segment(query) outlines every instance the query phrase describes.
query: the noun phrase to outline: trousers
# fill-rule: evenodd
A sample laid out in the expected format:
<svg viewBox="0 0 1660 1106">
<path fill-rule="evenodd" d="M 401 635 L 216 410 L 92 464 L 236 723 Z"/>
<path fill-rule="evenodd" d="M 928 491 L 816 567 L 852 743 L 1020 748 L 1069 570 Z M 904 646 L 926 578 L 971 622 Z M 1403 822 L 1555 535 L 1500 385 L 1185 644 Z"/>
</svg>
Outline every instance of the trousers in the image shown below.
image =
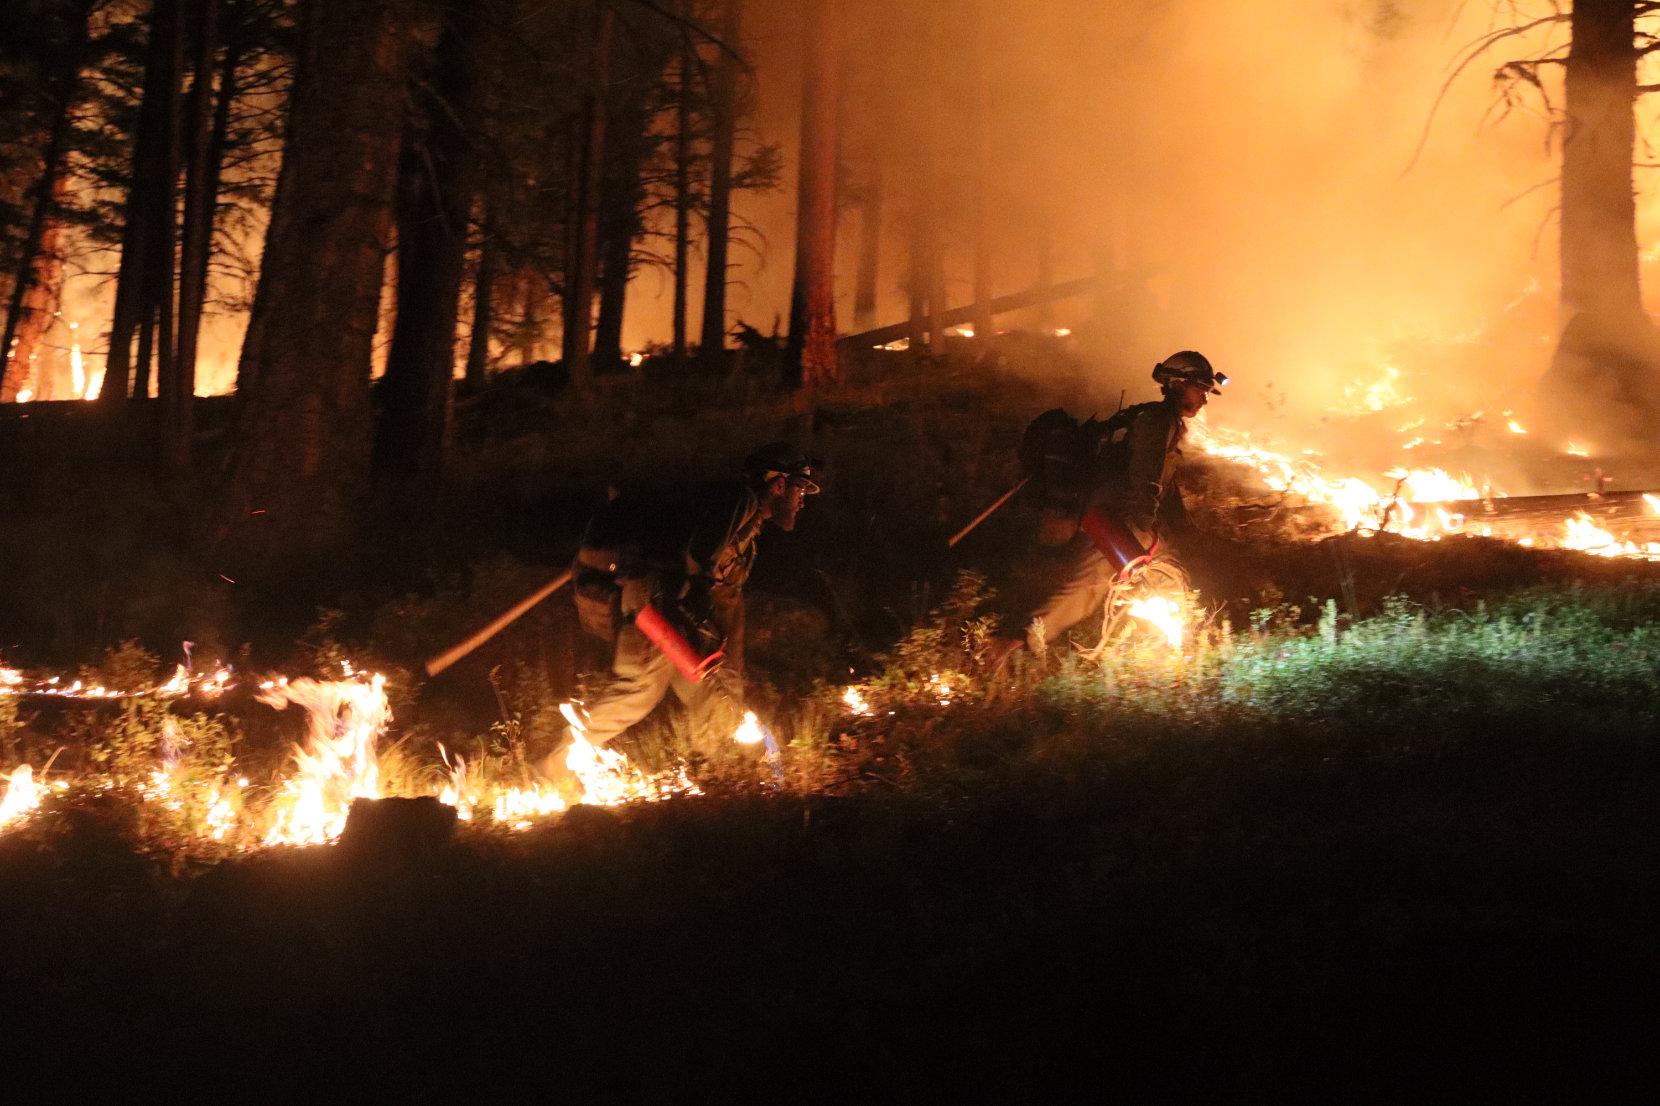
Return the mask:
<svg viewBox="0 0 1660 1106">
<path fill-rule="evenodd" d="M 742 719 L 743 686 L 741 654 L 696 682 L 686 679 L 666 656 L 630 623 L 618 631 L 608 679 L 588 706 L 587 739 L 596 746 L 605 746 L 650 714 L 672 690 L 688 713 L 693 742 L 728 740 Z"/>
<path fill-rule="evenodd" d="M 1079 533 L 1071 541 L 1070 556 L 1058 587 L 1034 610 L 1025 630 L 1027 647 L 1034 652 L 1040 651 L 1091 614 L 1099 614 L 1117 575 L 1117 570 L 1085 535 Z"/>
</svg>

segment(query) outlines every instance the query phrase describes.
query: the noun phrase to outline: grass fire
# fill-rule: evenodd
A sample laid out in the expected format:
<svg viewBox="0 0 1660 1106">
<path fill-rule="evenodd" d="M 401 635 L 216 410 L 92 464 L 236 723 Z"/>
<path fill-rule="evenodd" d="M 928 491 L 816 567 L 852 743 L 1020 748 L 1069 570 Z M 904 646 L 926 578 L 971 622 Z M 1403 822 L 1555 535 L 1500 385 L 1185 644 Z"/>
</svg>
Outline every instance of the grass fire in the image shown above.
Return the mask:
<svg viewBox="0 0 1660 1106">
<path fill-rule="evenodd" d="M 20 0 L 0 8 L 0 977 L 16 1027 L 0 1081 L 16 1097 L 803 1099 L 1652 1098 L 1660 735 L 1660 339 L 1650 312 L 1660 240 L 1652 160 L 1660 7 L 1640 0 L 1179 0 L 1131 6 L 1068 0 Z"/>
</svg>

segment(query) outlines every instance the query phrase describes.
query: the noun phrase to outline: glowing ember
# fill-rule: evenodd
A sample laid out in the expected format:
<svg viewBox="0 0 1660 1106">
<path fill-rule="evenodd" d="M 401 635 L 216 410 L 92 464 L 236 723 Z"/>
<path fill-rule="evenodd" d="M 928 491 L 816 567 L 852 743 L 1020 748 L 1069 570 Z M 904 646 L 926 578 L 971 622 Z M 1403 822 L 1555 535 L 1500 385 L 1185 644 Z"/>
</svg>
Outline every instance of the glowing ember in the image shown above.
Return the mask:
<svg viewBox="0 0 1660 1106">
<path fill-rule="evenodd" d="M 856 687 L 850 685 L 843 690 L 842 701 L 853 715 L 863 717 L 869 716 L 872 712 L 872 708 L 860 690 Z"/>
<path fill-rule="evenodd" d="M 1180 649 L 1183 643 L 1185 627 L 1181 606 L 1173 599 L 1163 596 L 1151 596 L 1133 601 L 1127 609 L 1130 615 L 1147 623 L 1160 631 L 1173 649 Z"/>
<path fill-rule="evenodd" d="M 953 686 L 953 674 L 936 673 L 931 674 L 928 680 L 928 690 L 936 699 L 940 706 L 950 706 L 955 696 L 956 692 Z"/>
<path fill-rule="evenodd" d="M 32 767 L 26 764 L 18 767 L 11 773 L 5 795 L 0 801 L 0 828 L 18 820 L 39 807 L 46 790 L 44 786 L 35 780 Z"/>
<path fill-rule="evenodd" d="M 1513 418 L 1508 420 L 1507 427 L 1511 433 L 1519 435 L 1525 435 L 1529 432 Z"/>
<path fill-rule="evenodd" d="M 308 746 L 295 751 L 296 772 L 283 783 L 270 809 L 271 826 L 264 838 L 266 844 L 322 844 L 336 839 L 343 828 L 352 799 L 381 797 L 375 743 L 391 718 L 383 675 L 324 682 L 308 678 L 263 683 L 258 699 L 280 710 L 293 702 L 309 712 Z"/>
<path fill-rule="evenodd" d="M 213 697 L 234 686 L 232 670 L 222 666 L 210 672 L 191 673 L 180 664 L 168 680 L 155 686 L 130 689 L 114 689 L 76 679 L 66 684 L 59 675 L 30 679 L 17 669 L 0 668 L 0 695 L 45 696 L 74 699 L 174 698 L 190 694 Z"/>
</svg>

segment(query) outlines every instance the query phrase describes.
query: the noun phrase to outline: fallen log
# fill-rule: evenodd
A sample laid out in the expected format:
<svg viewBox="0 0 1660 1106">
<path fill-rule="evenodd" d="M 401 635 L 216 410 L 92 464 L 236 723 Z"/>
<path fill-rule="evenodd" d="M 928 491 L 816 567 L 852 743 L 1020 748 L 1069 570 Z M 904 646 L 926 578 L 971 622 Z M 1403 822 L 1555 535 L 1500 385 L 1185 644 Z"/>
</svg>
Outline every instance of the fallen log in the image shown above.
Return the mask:
<svg viewBox="0 0 1660 1106">
<path fill-rule="evenodd" d="M 1492 497 L 1486 499 L 1412 503 L 1413 509 L 1440 509 L 1470 518 L 1515 519 L 1519 521 L 1530 517 L 1566 515 L 1581 511 L 1596 517 L 1650 516 L 1660 522 L 1660 491 L 1648 490 L 1619 491 Z"/>
<path fill-rule="evenodd" d="M 988 313 L 995 315 L 1069 298 L 1088 292 L 1097 284 L 1099 277 L 1087 277 L 1063 283 L 1036 287 L 1025 291 L 993 298 L 987 306 Z M 848 335 L 838 339 L 838 345 L 843 347 L 880 346 L 907 336 L 912 325 L 907 321 Z M 980 308 L 971 303 L 960 307 L 950 309 L 932 316 L 932 323 L 940 328 L 972 322 Z"/>
</svg>

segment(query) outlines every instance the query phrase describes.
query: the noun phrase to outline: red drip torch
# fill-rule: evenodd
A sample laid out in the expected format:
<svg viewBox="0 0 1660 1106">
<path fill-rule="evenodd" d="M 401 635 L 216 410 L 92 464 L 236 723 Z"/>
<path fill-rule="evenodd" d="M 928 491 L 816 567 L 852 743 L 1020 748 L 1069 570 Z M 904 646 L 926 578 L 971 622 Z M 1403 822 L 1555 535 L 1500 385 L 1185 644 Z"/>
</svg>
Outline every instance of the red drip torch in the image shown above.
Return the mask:
<svg viewBox="0 0 1660 1106">
<path fill-rule="evenodd" d="M 634 615 L 634 625 L 667 656 L 685 678 L 694 682 L 700 682 L 721 664 L 724 658 L 723 650 L 718 649 L 706 656 L 700 654 L 670 622 L 649 602 Z"/>
<path fill-rule="evenodd" d="M 1083 515 L 1080 526 L 1102 554 L 1118 571 L 1119 577 L 1126 577 L 1146 564 L 1151 558 L 1158 545 L 1156 537 L 1151 547 L 1145 549 L 1130 528 L 1120 520 L 1111 516 L 1100 505 L 1091 505 Z"/>
</svg>

